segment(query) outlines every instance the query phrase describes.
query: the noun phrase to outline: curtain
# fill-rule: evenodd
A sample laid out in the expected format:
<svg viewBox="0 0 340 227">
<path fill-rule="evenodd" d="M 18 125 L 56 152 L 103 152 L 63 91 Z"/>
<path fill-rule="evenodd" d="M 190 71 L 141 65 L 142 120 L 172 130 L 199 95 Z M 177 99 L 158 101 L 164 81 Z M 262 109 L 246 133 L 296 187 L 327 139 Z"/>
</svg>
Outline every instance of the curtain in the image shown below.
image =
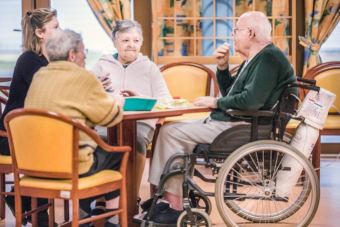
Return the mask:
<svg viewBox="0 0 340 227">
<path fill-rule="evenodd" d="M 116 23 L 116 21 L 118 21 L 131 18 L 131 0 L 87 0 L 87 1 L 99 22 L 109 36 L 111 37 L 111 32 Z"/>
<path fill-rule="evenodd" d="M 304 63 L 303 76 L 307 71 L 307 70 L 320 63 L 318 52 L 321 46 L 327 39 L 336 26 L 340 19 L 340 0 L 305 0 L 305 22 L 306 26 L 305 37 L 299 37 L 300 43 L 305 48 L 304 55 Z"/>
</svg>

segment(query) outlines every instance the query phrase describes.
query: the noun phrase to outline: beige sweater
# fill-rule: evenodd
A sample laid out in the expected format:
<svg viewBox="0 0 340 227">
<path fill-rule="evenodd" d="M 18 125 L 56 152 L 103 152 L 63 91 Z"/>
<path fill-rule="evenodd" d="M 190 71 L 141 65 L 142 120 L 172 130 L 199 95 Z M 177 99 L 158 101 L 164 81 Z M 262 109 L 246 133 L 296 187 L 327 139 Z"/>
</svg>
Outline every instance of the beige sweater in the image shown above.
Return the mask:
<svg viewBox="0 0 340 227">
<path fill-rule="evenodd" d="M 25 108 L 33 108 L 51 111 L 71 117 L 90 127 L 95 125 L 106 126 L 112 126 L 118 123 L 122 120 L 122 112 L 116 104 L 114 99 L 107 94 L 94 73 L 78 66 L 73 63 L 65 61 L 50 62 L 47 67 L 42 67 L 34 76 L 25 100 Z M 93 153 L 97 145 L 93 140 L 84 133 L 80 131 L 79 168 L 79 174 L 87 173 L 93 163 Z"/>
</svg>

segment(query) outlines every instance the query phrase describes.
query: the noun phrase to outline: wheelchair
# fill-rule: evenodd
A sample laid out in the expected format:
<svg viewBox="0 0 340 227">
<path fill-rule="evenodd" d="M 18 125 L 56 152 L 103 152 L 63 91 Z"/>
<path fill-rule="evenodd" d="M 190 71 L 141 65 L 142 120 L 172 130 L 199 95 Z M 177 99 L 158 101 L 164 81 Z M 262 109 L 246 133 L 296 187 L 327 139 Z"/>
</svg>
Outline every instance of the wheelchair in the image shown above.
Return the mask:
<svg viewBox="0 0 340 227">
<path fill-rule="evenodd" d="M 212 226 L 209 216 L 212 206 L 208 196 L 214 196 L 219 213 L 227 226 L 246 226 L 250 224 L 261 226 L 271 223 L 279 223 L 285 226 L 308 226 L 315 215 L 319 204 L 320 194 L 319 180 L 313 167 L 310 162 L 300 151 L 288 144 L 285 134 L 285 127 L 290 119 L 303 120 L 293 115 L 296 98 L 289 94 L 289 89 L 293 87 L 319 91 L 319 87 L 315 86 L 315 81 L 298 78 L 298 83 L 290 84 L 283 91 L 274 111 L 248 111 L 228 110 L 227 113 L 231 115 L 250 119 L 251 124 L 237 126 L 220 133 L 211 144 L 198 144 L 192 154 L 175 154 L 168 160 L 153 198 L 151 208 L 141 226 L 149 227 L 158 225 L 150 220 L 153 208 L 158 198 L 162 196 L 164 185 L 169 177 L 179 174 L 183 174 L 183 204 L 184 210 L 178 219 L 177 226 Z M 215 184 L 215 192 L 204 192 L 193 180 L 192 174 L 205 182 Z M 215 178 L 207 178 L 195 168 L 198 164 L 212 169 Z M 296 182 L 282 182 L 282 176 L 287 173 L 295 176 Z M 299 171 L 293 172 L 293 168 L 285 164 L 289 160 L 300 167 Z M 175 159 L 184 161 L 180 166 L 170 166 Z"/>
</svg>

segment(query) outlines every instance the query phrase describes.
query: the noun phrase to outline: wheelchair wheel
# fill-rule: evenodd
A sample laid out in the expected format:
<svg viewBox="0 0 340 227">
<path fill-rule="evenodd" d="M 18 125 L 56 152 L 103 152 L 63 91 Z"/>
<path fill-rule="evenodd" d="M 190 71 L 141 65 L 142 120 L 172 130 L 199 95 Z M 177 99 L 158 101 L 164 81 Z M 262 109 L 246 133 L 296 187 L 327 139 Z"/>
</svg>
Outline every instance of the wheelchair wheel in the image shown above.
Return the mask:
<svg viewBox="0 0 340 227">
<path fill-rule="evenodd" d="M 202 210 L 208 214 L 209 216 L 212 210 L 212 205 L 210 199 L 206 196 L 196 191 L 192 191 L 193 195 L 189 194 L 193 208 L 197 208 Z"/>
<path fill-rule="evenodd" d="M 320 196 L 320 191 L 319 180 L 312 165 L 303 154 L 291 146 L 282 142 L 265 140 L 250 143 L 241 147 L 232 153 L 226 160 L 220 170 L 215 189 L 215 194 L 216 204 L 220 214 L 225 223 L 229 226 L 240 226 L 251 223 L 275 223 L 285 220 L 284 223 L 292 223 L 292 226 L 308 226 L 314 217 L 318 207 Z M 280 176 L 288 173 L 298 179 L 294 182 L 285 181 L 282 183 Z M 296 164 L 290 167 L 284 160 L 290 160 Z M 300 167 L 299 171 L 294 171 L 295 166 Z"/>
<path fill-rule="evenodd" d="M 178 219 L 177 223 L 177 227 L 186 227 L 190 226 L 191 227 L 198 226 L 211 227 L 212 225 L 209 215 L 204 211 L 200 209 L 196 208 L 192 208 L 191 210 L 192 214 L 192 220 L 189 216 L 187 212 L 187 211 L 182 212 Z"/>
</svg>

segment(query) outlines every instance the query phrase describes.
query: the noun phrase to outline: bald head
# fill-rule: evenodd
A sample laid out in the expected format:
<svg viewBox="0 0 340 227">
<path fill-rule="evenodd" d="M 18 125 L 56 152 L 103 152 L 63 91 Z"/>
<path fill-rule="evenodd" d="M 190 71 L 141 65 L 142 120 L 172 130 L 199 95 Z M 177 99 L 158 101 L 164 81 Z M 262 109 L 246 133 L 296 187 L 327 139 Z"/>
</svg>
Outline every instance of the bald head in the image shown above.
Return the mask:
<svg viewBox="0 0 340 227">
<path fill-rule="evenodd" d="M 268 19 L 264 13 L 257 11 L 253 11 L 242 14 L 241 17 L 240 15 L 239 22 L 240 22 L 248 28 L 253 30 L 255 34 L 255 40 L 260 44 L 267 44 L 272 42 L 271 37 L 271 29 L 272 31 L 271 25 Z"/>
</svg>

